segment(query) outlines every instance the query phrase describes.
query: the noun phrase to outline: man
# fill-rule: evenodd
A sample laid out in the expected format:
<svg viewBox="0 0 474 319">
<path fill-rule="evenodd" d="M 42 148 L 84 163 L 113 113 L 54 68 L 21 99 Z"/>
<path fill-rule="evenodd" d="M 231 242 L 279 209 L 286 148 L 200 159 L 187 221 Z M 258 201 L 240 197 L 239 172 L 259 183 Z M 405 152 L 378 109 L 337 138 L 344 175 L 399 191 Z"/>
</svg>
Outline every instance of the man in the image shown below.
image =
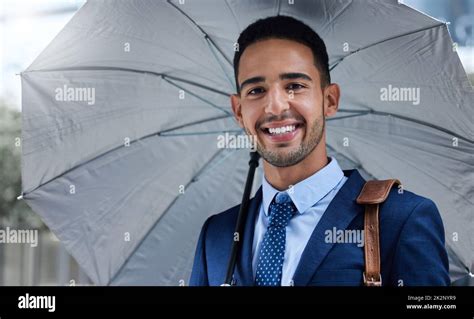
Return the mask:
<svg viewBox="0 0 474 319">
<path fill-rule="evenodd" d="M 235 53 L 234 65 L 237 94 L 231 96 L 232 109 L 238 124 L 257 140 L 257 149 L 263 160 L 264 177 L 260 188 L 250 203 L 248 216 L 243 234 L 239 234 L 242 245 L 236 264 L 233 281 L 235 285 L 283 286 L 292 285 L 363 285 L 364 253 L 363 240 L 333 240 L 342 233 L 358 234 L 358 239 L 363 239 L 364 219 L 364 207 L 355 202 L 365 182 L 357 170 L 342 171 L 335 158 L 326 157 L 325 119 L 335 114 L 338 109 L 340 90 L 337 84 L 331 83 L 328 65 L 328 56 L 324 42 L 310 27 L 291 17 L 277 16 L 260 20 L 247 27 L 238 38 L 239 50 Z M 380 207 L 380 247 L 382 284 L 395 286 L 408 285 L 449 285 L 448 260 L 444 245 L 444 229 L 438 210 L 432 201 L 409 192 L 393 188 L 385 202 Z M 190 285 L 220 285 L 224 282 L 239 208 L 236 206 L 220 214 L 210 217 L 203 226 L 197 247 Z"/>
</svg>

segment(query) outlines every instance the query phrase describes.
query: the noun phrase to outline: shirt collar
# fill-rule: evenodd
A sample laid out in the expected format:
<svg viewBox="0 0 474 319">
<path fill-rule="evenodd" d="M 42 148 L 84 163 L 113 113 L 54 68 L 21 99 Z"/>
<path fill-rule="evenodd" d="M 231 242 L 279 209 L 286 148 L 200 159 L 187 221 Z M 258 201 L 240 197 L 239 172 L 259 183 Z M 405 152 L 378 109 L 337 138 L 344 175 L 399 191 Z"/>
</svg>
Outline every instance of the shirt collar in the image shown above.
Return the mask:
<svg viewBox="0 0 474 319">
<path fill-rule="evenodd" d="M 298 210 L 298 213 L 302 214 L 317 203 L 329 193 L 332 189 L 338 185 L 344 174 L 335 158 L 331 157 L 329 162 L 326 166 L 307 178 L 299 182 L 290 189 L 286 191 Z M 269 207 L 276 194 L 281 192 L 268 183 L 264 175 L 262 179 L 263 205 L 265 215 L 268 216 Z"/>
</svg>

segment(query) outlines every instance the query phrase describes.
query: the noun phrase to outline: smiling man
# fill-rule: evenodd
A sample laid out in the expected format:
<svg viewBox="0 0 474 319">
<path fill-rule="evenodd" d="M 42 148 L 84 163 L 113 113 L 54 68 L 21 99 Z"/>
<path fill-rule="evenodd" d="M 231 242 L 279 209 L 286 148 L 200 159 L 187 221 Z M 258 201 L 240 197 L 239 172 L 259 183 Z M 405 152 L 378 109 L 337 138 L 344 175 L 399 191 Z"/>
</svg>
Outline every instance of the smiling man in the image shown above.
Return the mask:
<svg viewBox="0 0 474 319">
<path fill-rule="evenodd" d="M 234 232 L 240 205 L 209 218 L 203 226 L 197 247 L 190 285 L 221 285 L 224 281 L 233 239 L 242 240 L 233 279 L 235 285 L 279 286 L 284 285 L 362 285 L 364 281 L 364 248 L 359 240 L 355 242 L 346 236 L 337 241 L 339 233 L 355 234 L 355 238 L 364 238 L 364 207 L 355 202 L 366 182 L 356 170 L 342 171 L 335 158 L 327 158 L 325 120 L 337 113 L 340 94 L 340 87 L 330 80 L 327 51 L 323 40 L 307 25 L 291 17 L 277 16 L 259 20 L 247 27 L 238 38 L 239 49 L 234 58 L 234 65 L 237 94 L 232 95 L 231 102 L 234 115 L 240 126 L 257 139 L 257 150 L 263 159 L 264 176 L 261 187 L 251 201 L 244 232 L 236 238 Z M 393 187 L 380 207 L 380 247 L 381 283 L 385 285 L 449 285 L 447 254 L 444 247 L 444 229 L 438 210 L 432 201 L 407 191 L 400 192 Z"/>
</svg>

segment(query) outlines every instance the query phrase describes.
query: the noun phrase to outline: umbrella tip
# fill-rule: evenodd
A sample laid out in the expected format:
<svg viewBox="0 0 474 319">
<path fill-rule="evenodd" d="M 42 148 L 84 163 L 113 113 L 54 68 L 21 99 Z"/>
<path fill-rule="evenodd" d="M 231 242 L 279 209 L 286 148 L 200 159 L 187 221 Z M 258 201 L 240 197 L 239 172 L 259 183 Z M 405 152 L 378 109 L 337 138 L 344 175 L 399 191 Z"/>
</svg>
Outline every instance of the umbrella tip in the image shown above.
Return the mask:
<svg viewBox="0 0 474 319">
<path fill-rule="evenodd" d="M 22 200 L 23 198 L 23 193 L 21 194 L 17 197 L 17 200 Z"/>
</svg>

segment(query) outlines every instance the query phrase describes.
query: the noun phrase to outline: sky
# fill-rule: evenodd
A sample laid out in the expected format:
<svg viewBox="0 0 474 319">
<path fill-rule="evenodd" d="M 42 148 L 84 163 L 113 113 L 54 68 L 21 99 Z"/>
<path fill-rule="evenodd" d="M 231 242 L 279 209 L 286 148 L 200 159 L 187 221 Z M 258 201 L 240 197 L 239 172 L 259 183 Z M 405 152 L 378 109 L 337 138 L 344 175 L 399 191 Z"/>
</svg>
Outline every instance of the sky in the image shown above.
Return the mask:
<svg viewBox="0 0 474 319">
<path fill-rule="evenodd" d="M 84 0 L 0 0 L 0 99 L 6 101 L 7 105 L 16 109 L 21 110 L 21 80 L 18 74 L 27 68 L 40 53 L 54 38 L 72 17 L 77 10 L 87 1 Z M 451 34 L 462 41 L 469 37 L 468 46 L 460 46 L 458 53 L 467 73 L 474 73 L 474 46 L 472 33 L 474 28 L 474 0 L 457 0 L 452 2 L 448 0 L 405 0 L 401 2 L 423 11 L 429 10 L 430 15 L 444 21 L 449 21 L 456 18 L 457 25 L 450 25 Z M 452 3 L 463 3 L 466 8 L 453 8 Z M 463 17 L 455 16 L 461 9 Z M 466 34 L 466 30 L 470 30 L 471 34 Z"/>
<path fill-rule="evenodd" d="M 0 98 L 6 101 L 8 105 L 20 109 L 21 80 L 18 74 L 28 67 L 33 61 L 61 30 L 86 0 L 0 0 Z"/>
</svg>

